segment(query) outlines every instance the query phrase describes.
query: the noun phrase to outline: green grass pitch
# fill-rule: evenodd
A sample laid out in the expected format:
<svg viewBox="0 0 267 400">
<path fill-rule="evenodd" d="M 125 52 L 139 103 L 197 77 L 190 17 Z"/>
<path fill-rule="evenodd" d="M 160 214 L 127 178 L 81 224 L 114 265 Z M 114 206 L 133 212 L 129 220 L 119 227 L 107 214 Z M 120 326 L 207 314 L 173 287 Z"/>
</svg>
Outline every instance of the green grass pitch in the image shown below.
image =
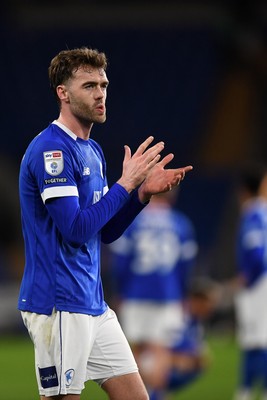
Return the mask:
<svg viewBox="0 0 267 400">
<path fill-rule="evenodd" d="M 207 371 L 199 380 L 177 393 L 171 393 L 168 400 L 232 400 L 233 392 L 235 388 L 237 381 L 239 354 L 234 338 L 231 336 L 211 336 L 208 341 L 212 355 L 212 361 L 211 365 Z M 39 398 L 36 385 L 33 361 L 33 348 L 30 340 L 26 335 L 15 337 L 0 337 L 0 361 L 1 399 L 6 400 L 38 400 Z M 106 400 L 108 396 L 95 384 L 91 382 L 86 385 L 81 397 L 82 400 Z"/>
</svg>

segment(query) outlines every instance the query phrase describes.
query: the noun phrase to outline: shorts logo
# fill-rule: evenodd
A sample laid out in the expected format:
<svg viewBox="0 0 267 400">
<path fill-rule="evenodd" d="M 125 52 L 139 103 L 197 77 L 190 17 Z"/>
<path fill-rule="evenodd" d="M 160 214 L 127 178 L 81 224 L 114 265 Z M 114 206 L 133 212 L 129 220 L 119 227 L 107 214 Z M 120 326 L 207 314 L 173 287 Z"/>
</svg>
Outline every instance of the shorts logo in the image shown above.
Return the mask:
<svg viewBox="0 0 267 400">
<path fill-rule="evenodd" d="M 52 367 L 40 368 L 39 369 L 40 379 L 41 385 L 44 389 L 58 386 L 58 379 L 56 370 L 55 366 L 50 366 Z"/>
<path fill-rule="evenodd" d="M 75 373 L 74 369 L 70 369 L 66 371 L 65 374 L 65 381 L 66 387 L 69 387 L 71 384 L 73 380 Z"/>
<path fill-rule="evenodd" d="M 54 176 L 58 175 L 63 171 L 64 165 L 63 155 L 62 151 L 57 151 L 53 150 L 55 151 L 51 151 L 45 152 L 43 153 L 44 157 L 44 161 L 45 171 L 50 175 Z"/>
</svg>

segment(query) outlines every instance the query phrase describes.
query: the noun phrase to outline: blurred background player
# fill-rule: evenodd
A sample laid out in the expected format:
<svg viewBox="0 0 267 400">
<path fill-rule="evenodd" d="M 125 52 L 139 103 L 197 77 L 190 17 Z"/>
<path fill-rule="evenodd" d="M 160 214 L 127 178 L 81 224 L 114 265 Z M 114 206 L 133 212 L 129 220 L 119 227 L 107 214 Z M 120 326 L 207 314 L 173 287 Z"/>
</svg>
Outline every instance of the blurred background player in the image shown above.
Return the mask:
<svg viewBox="0 0 267 400">
<path fill-rule="evenodd" d="M 220 294 L 219 285 L 206 277 L 202 278 L 193 279 L 185 302 L 184 327 L 182 334 L 177 342 L 172 349 L 172 359 L 166 391 L 177 391 L 194 381 L 203 373 L 210 364 L 211 360 L 211 356 L 205 335 L 205 324 L 213 314 L 218 304 Z"/>
<path fill-rule="evenodd" d="M 240 221 L 238 230 L 237 249 L 238 276 L 232 282 L 236 291 L 235 301 L 238 341 L 241 351 L 240 381 L 238 390 L 234 398 L 236 400 L 249 400 L 254 399 L 256 386 L 261 385 L 263 389 L 263 393 L 261 399 L 267 400 L 267 313 L 266 309 L 267 299 L 267 169 L 266 165 L 247 165 L 243 170 L 241 174 L 239 195 L 240 207 Z"/>
<path fill-rule="evenodd" d="M 164 194 L 153 196 L 149 204 L 141 215 L 136 218 L 120 239 L 113 243 L 110 248 L 112 256 L 112 273 L 118 302 L 116 306 L 121 324 L 131 345 L 139 366 L 141 375 L 150 393 L 151 399 L 159 399 L 161 390 L 165 389 L 168 379 L 172 356 L 171 348 L 176 343 L 183 331 L 184 317 L 183 303 L 186 296 L 192 272 L 196 259 L 198 247 L 194 227 L 189 218 L 181 212 L 174 208 L 178 192 L 178 188 Z"/>
</svg>

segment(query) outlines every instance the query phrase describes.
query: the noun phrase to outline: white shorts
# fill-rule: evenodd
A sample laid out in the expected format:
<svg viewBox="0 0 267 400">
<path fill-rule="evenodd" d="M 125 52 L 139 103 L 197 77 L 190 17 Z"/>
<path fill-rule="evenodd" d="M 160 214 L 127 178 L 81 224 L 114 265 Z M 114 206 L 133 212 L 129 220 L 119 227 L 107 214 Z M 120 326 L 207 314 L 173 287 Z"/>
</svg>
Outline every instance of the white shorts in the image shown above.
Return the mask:
<svg viewBox="0 0 267 400">
<path fill-rule="evenodd" d="M 149 342 L 163 345 L 171 348 L 180 338 L 183 331 L 184 323 L 184 314 L 182 305 L 176 302 L 160 304 L 154 302 L 140 301 L 125 301 L 120 305 L 119 314 L 119 319 L 125 334 L 130 343 L 138 343 Z"/>
<path fill-rule="evenodd" d="M 45 396 L 51 396 L 71 394 L 80 394 L 84 387 L 84 383 L 88 380 L 93 380 L 101 385 L 109 378 L 139 371 L 129 345 L 117 319 L 116 314 L 109 308 L 104 314 L 97 316 L 65 312 L 55 311 L 50 316 L 28 312 L 22 312 L 22 317 L 25 325 L 34 344 L 36 376 L 40 395 Z"/>
<path fill-rule="evenodd" d="M 237 324 L 237 335 L 240 345 L 243 349 L 262 348 L 267 348 L 267 314 L 266 310 L 267 296 L 267 275 L 265 274 L 249 288 L 244 288 L 235 296 L 235 305 Z"/>
</svg>

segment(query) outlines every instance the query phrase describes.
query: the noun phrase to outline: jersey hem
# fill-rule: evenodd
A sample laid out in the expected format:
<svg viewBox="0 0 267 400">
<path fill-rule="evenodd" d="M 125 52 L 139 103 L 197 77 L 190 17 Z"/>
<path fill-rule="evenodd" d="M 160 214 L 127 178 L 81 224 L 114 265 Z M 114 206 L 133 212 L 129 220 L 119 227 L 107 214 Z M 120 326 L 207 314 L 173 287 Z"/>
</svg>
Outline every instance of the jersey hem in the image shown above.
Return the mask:
<svg viewBox="0 0 267 400">
<path fill-rule="evenodd" d="M 18 309 L 21 311 L 30 312 L 40 314 L 51 315 L 55 307 L 56 311 L 61 311 L 73 313 L 83 314 L 96 316 L 101 315 L 109 308 L 105 302 L 104 304 L 101 308 L 93 310 L 94 309 L 89 309 L 82 307 L 74 307 L 73 305 L 69 306 L 65 305 L 54 305 L 48 308 L 42 308 L 31 306 L 18 305 Z"/>
</svg>

